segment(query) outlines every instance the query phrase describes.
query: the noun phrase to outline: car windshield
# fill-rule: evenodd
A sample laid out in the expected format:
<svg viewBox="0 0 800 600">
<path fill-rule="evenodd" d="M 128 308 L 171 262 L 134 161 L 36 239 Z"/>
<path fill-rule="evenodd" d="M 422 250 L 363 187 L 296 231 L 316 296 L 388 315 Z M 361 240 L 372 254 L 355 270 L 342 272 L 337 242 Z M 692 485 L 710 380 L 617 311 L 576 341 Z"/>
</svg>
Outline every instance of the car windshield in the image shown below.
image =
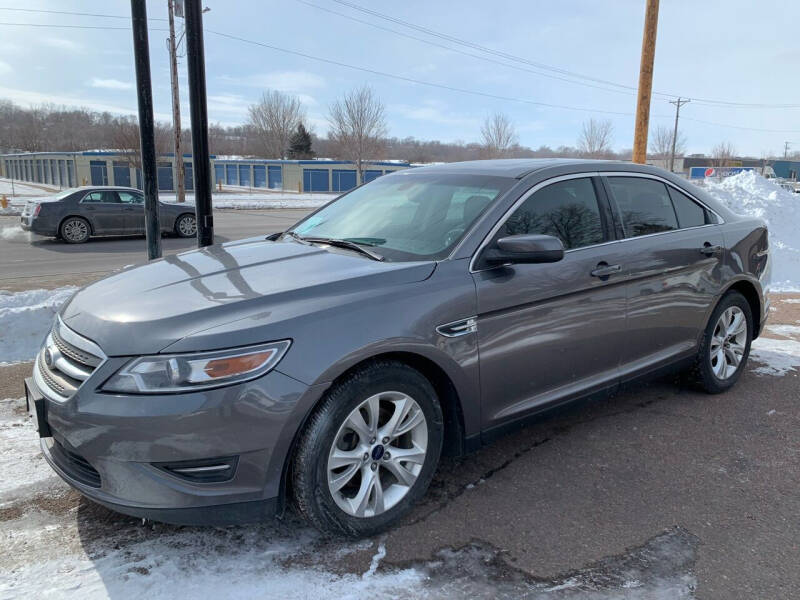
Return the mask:
<svg viewBox="0 0 800 600">
<path fill-rule="evenodd" d="M 435 260 L 445 258 L 475 220 L 499 195 L 511 187 L 516 180 L 510 178 L 470 175 L 417 174 L 406 172 L 383 177 L 358 188 L 327 205 L 295 226 L 291 232 L 304 238 L 325 238 L 350 241 L 368 247 L 375 247 L 386 260 L 400 261 Z"/>
</svg>

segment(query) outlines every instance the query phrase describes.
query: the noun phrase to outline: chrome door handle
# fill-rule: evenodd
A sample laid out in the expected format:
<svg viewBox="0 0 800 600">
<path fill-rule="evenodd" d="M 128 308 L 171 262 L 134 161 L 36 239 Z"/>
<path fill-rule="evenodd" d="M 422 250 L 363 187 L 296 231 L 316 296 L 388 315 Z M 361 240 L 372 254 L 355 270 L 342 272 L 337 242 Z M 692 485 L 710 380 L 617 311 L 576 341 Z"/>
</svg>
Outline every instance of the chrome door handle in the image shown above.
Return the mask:
<svg viewBox="0 0 800 600">
<path fill-rule="evenodd" d="M 609 265 L 605 262 L 601 262 L 596 266 L 598 267 L 591 271 L 591 276 L 601 278 L 607 278 L 611 275 L 617 273 L 621 271 L 621 265 L 618 264 L 614 265 Z"/>
<path fill-rule="evenodd" d="M 707 241 L 700 249 L 701 253 L 707 256 L 711 256 L 715 255 L 720 252 L 723 248 L 719 245 L 712 245 Z"/>
</svg>

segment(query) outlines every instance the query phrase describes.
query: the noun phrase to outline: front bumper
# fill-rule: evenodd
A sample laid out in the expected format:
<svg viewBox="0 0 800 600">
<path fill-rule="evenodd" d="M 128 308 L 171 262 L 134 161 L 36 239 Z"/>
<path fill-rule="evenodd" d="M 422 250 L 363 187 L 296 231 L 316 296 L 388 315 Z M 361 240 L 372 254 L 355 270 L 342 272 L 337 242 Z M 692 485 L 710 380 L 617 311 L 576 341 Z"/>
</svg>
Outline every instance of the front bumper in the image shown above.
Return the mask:
<svg viewBox="0 0 800 600">
<path fill-rule="evenodd" d="M 98 393 L 95 388 L 125 359 L 109 359 L 67 400 L 45 397 L 46 419 L 52 437 L 42 437 L 41 446 L 45 459 L 64 480 L 87 497 L 118 512 L 176 524 L 222 525 L 266 519 L 281 506 L 283 472 L 296 434 L 306 414 L 322 393 L 324 386 L 310 387 L 274 370 L 259 379 L 233 386 L 195 393 L 154 396 L 139 396 Z M 196 481 L 159 467 L 162 463 L 183 464 L 212 459 L 216 457 L 235 457 L 235 467 L 226 481 Z M 32 396 L 43 393 L 32 379 L 27 381 Z"/>
</svg>

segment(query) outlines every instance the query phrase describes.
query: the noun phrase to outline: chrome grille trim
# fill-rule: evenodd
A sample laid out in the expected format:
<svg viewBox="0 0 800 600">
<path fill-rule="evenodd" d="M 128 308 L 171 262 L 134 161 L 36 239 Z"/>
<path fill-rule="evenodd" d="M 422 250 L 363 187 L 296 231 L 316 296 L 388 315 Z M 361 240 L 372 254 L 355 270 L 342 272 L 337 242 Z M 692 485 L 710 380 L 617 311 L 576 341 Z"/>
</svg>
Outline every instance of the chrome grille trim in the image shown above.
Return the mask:
<svg viewBox="0 0 800 600">
<path fill-rule="evenodd" d="M 50 399 L 56 402 L 65 402 L 75 394 L 81 386 L 107 358 L 100 348 L 93 342 L 81 336 L 64 325 L 63 321 L 58 317 L 51 332 L 47 337 L 37 357 L 34 367 L 34 379 L 41 392 Z"/>
</svg>

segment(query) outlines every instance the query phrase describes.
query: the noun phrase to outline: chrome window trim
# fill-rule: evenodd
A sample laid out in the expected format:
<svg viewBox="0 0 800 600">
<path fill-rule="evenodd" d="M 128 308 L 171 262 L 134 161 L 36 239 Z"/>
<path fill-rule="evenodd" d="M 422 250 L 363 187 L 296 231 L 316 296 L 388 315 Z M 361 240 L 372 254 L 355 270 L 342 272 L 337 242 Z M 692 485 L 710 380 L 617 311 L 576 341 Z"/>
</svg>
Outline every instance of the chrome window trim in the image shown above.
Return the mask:
<svg viewBox="0 0 800 600">
<path fill-rule="evenodd" d="M 607 171 L 598 173 L 602 177 L 635 177 L 646 178 L 656 180 L 669 186 L 687 196 L 705 209 L 712 213 L 718 219 L 718 223 L 705 224 L 704 226 L 724 224 L 725 222 L 724 218 L 718 213 L 692 194 L 668 180 L 658 175 L 648 173 L 634 172 Z M 672 231 L 678 231 L 691 228 L 680 228 Z M 624 238 L 628 240 L 633 238 Z M 695 226 L 694 228 L 703 226 Z"/>
<path fill-rule="evenodd" d="M 600 176 L 599 172 L 595 171 L 585 172 L 565 175 L 554 177 L 538 183 L 528 190 L 509 207 L 480 243 L 477 249 L 470 259 L 469 268 L 469 273 L 475 273 L 489 269 L 484 269 L 476 270 L 474 264 L 477 258 L 493 237 L 505 223 L 514 211 L 532 195 L 541 189 L 550 185 L 563 181 L 574 179 Z M 611 240 L 592 246 L 596 246 L 614 242 L 618 240 Z M 498 268 L 494 265 L 491 269 Z"/>
</svg>

